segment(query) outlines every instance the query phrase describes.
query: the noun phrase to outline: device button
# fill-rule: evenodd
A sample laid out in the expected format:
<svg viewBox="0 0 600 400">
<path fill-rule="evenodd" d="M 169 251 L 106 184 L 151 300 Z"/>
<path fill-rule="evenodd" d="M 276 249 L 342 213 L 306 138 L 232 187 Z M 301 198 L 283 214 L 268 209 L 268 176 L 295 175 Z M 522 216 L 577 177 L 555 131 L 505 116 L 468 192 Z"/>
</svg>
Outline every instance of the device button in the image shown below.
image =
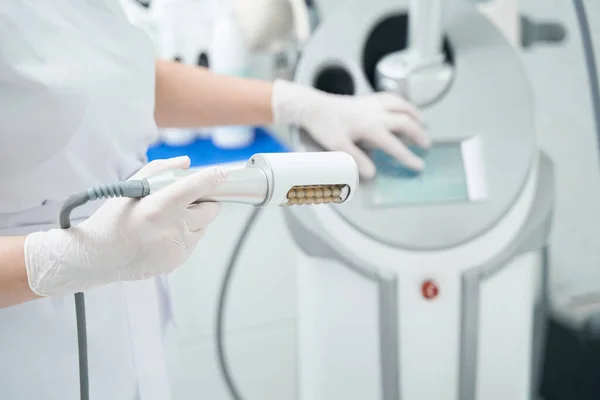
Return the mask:
<svg viewBox="0 0 600 400">
<path fill-rule="evenodd" d="M 432 300 L 436 298 L 437 297 L 439 293 L 439 289 L 437 285 L 431 280 L 427 280 L 422 284 L 421 291 L 424 298 L 428 300 Z"/>
</svg>

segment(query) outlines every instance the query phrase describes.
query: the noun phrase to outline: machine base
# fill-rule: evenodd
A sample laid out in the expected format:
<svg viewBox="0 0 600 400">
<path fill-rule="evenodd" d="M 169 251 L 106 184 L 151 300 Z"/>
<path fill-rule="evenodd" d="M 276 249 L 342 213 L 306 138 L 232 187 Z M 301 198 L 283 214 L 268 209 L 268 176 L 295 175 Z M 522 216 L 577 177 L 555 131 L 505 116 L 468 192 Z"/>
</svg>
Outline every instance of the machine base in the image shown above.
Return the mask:
<svg viewBox="0 0 600 400">
<path fill-rule="evenodd" d="M 541 285 L 542 265 L 539 253 L 529 253 L 518 256 L 491 278 L 479 281 L 461 278 L 461 272 L 427 273 L 428 269 L 404 268 L 398 272 L 397 291 L 398 328 L 397 347 L 381 343 L 382 323 L 381 302 L 376 283 L 358 274 L 340 262 L 313 258 L 301 253 L 299 265 L 299 324 L 298 331 L 300 400 L 327 400 L 338 398 L 348 400 L 381 399 L 386 400 L 417 399 L 458 400 L 531 400 L 534 383 L 535 344 L 539 330 L 535 322 L 542 298 Z M 396 395 L 387 387 L 385 366 L 388 357 L 397 357 L 398 373 L 394 380 Z M 435 290 L 425 290 L 423 283 L 429 281 L 437 283 Z"/>
</svg>

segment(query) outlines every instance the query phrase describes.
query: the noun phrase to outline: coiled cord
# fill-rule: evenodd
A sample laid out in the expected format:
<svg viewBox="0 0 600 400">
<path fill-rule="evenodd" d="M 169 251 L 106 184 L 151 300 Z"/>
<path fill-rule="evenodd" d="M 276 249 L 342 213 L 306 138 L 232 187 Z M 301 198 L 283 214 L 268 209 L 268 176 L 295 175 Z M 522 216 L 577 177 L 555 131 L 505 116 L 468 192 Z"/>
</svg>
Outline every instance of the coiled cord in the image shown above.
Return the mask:
<svg viewBox="0 0 600 400">
<path fill-rule="evenodd" d="M 86 191 L 70 197 L 62 206 L 59 216 L 59 226 L 62 230 L 71 228 L 71 214 L 75 209 L 84 205 L 90 201 L 117 197 L 138 198 L 145 197 L 150 193 L 148 180 L 140 180 L 119 182 L 114 184 L 97 186 Z M 89 400 L 89 382 L 88 359 L 87 332 L 85 301 L 84 293 L 79 292 L 74 295 L 76 316 L 80 389 L 80 400 Z"/>
</svg>

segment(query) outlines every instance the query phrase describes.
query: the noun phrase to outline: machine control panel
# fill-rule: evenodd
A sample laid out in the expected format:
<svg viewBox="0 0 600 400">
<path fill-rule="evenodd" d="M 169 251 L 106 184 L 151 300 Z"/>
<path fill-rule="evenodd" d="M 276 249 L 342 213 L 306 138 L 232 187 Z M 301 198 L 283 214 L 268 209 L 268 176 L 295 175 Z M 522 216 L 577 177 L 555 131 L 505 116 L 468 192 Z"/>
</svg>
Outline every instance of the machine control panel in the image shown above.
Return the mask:
<svg viewBox="0 0 600 400">
<path fill-rule="evenodd" d="M 425 150 L 414 146 L 409 147 L 417 155 L 425 160 L 426 165 L 423 171 L 417 172 L 410 170 L 382 150 L 378 149 L 372 151 L 372 158 L 376 165 L 378 173 L 374 181 L 369 201 L 371 207 L 395 207 L 405 205 L 415 205 L 434 204 L 454 202 L 472 202 L 485 200 L 487 193 L 481 145 L 476 136 L 462 141 L 452 142 L 436 143 L 429 149 Z"/>
</svg>

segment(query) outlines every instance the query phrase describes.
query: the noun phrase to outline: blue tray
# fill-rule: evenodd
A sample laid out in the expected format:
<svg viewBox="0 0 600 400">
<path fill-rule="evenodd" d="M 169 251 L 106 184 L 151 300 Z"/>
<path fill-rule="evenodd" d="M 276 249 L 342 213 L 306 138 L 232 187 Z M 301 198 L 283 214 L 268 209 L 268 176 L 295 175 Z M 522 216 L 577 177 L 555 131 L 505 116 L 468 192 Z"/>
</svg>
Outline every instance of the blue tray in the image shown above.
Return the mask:
<svg viewBox="0 0 600 400">
<path fill-rule="evenodd" d="M 149 161 L 156 159 L 163 159 L 186 155 L 190 157 L 192 167 L 198 167 L 217 164 L 244 161 L 248 160 L 253 155 L 257 153 L 276 153 L 290 151 L 276 140 L 264 128 L 255 128 L 256 137 L 254 143 L 248 147 L 240 149 L 222 149 L 215 147 L 210 139 L 199 139 L 192 143 L 186 146 L 169 146 L 164 144 L 160 144 L 149 148 L 147 153 Z"/>
</svg>

